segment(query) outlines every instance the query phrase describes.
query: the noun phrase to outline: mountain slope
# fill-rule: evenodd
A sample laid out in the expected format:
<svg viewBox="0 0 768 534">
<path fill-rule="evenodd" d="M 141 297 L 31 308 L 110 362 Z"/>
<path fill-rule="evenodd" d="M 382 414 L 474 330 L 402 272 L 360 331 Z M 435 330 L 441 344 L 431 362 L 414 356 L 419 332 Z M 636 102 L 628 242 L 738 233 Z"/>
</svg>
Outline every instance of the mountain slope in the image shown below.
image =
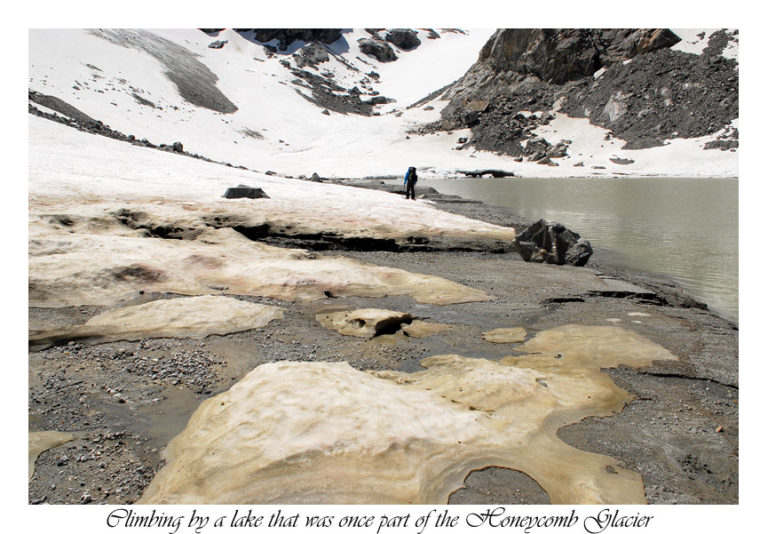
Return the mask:
<svg viewBox="0 0 768 534">
<path fill-rule="evenodd" d="M 514 90 L 526 98 L 509 100 L 510 74 L 477 75 L 487 62 L 482 59 L 471 68 L 481 50 L 493 50 L 492 30 L 402 30 L 402 38 L 393 30 L 339 30 L 324 37 L 329 43 L 294 40 L 312 35 L 283 33 L 264 34 L 264 30 L 35 30 L 30 32 L 30 90 L 55 98 L 114 131 L 154 145 L 180 143 L 184 152 L 239 166 L 291 176 L 349 177 L 398 175 L 411 164 L 420 168 L 423 176 L 456 176 L 459 170 L 503 169 L 521 176 L 604 175 L 608 174 L 736 175 L 735 126 L 718 118 L 705 128 L 693 128 L 672 137 L 672 121 L 650 142 L 637 145 L 652 148 L 623 153 L 624 143 L 613 141 L 612 136 L 647 137 L 649 120 L 628 123 L 627 118 L 638 113 L 624 87 L 635 79 L 622 73 L 633 66 L 615 62 L 607 71 L 597 70 L 589 83 L 584 76 L 554 90 L 534 75 L 515 80 Z M 571 148 L 557 166 L 514 160 L 525 148 L 519 140 L 544 135 L 553 146 L 563 139 L 571 141 Z M 465 114 L 464 103 L 486 99 L 490 104 L 479 115 L 488 127 L 479 129 Z M 710 32 L 699 38 L 690 34 L 676 46 L 700 52 L 702 40 L 723 40 L 723 33 Z M 706 99 L 687 107 L 672 100 L 676 119 L 700 105 L 710 106 L 719 93 L 713 90 Z M 370 52 L 369 44 L 388 48 L 395 60 L 380 60 Z M 738 114 L 738 101 L 730 101 L 722 117 Z M 705 58 L 712 56 L 666 51 L 678 57 Z M 729 74 L 725 79 L 729 90 L 738 79 Z M 38 101 L 32 105 L 45 113 L 52 110 Z M 652 81 L 652 88 L 660 94 L 666 86 Z M 721 66 L 732 70 L 733 59 L 723 59 Z M 594 111 L 608 108 L 607 121 Z M 701 149 L 708 144 L 726 151 Z M 526 130 L 522 139 L 515 129 Z M 624 118 L 612 120 L 617 111 Z M 555 122 L 547 115 L 554 109 Z M 691 78 L 692 88 L 701 83 Z"/>
</svg>

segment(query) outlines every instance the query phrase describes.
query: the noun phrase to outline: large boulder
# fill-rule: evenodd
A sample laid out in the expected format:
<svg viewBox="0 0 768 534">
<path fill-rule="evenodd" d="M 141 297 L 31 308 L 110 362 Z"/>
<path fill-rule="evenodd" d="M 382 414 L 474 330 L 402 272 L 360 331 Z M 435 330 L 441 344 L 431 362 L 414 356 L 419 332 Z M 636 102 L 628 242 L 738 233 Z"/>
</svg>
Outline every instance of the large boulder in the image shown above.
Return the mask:
<svg viewBox="0 0 768 534">
<path fill-rule="evenodd" d="M 307 65 L 313 66 L 329 60 L 329 55 L 325 46 L 318 42 L 313 42 L 301 48 L 299 52 L 294 55 L 298 68 L 302 68 Z"/>
<path fill-rule="evenodd" d="M 373 57 L 382 62 L 390 62 L 398 59 L 393 49 L 385 42 L 378 40 L 363 38 L 358 40 L 358 43 L 361 51 L 365 54 Z"/>
<path fill-rule="evenodd" d="M 231 187 L 227 189 L 223 197 L 229 199 L 244 198 L 253 199 L 266 198 L 270 198 L 261 188 L 257 188 L 244 185 L 241 184 L 236 187 Z"/>
<path fill-rule="evenodd" d="M 593 253 L 590 242 L 583 239 L 579 235 L 558 223 L 550 223 L 544 219 L 540 220 L 528 227 L 516 237 L 514 244 L 515 249 L 526 262 L 550 263 L 559 265 L 568 264 L 576 266 L 584 266 Z"/>
<path fill-rule="evenodd" d="M 410 50 L 418 47 L 421 43 L 417 36 L 417 34 L 414 30 L 408 29 L 391 29 L 386 36 L 386 40 L 403 50 Z"/>
</svg>

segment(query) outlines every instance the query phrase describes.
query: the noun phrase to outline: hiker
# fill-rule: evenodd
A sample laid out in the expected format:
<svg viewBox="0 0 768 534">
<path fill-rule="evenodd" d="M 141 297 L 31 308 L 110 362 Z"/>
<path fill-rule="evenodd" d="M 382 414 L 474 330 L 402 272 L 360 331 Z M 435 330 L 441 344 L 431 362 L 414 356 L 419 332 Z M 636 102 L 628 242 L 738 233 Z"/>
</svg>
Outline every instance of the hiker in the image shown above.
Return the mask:
<svg viewBox="0 0 768 534">
<path fill-rule="evenodd" d="M 406 199 L 411 198 L 415 201 L 415 185 L 418 179 L 415 167 L 411 166 L 408 170 L 406 174 L 404 183 L 406 186 Z"/>
</svg>

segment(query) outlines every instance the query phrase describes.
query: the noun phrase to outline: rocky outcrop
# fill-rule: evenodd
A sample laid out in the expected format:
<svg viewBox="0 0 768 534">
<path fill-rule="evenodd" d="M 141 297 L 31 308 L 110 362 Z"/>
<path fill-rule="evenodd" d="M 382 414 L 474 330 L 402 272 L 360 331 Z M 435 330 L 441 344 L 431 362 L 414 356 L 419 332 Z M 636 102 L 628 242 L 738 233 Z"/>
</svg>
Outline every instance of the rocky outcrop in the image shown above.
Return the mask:
<svg viewBox="0 0 768 534">
<path fill-rule="evenodd" d="M 417 36 L 417 32 L 410 29 L 391 29 L 384 39 L 403 50 L 411 50 L 417 48 L 421 43 Z"/>
<path fill-rule="evenodd" d="M 390 46 L 385 42 L 379 40 L 364 38 L 357 40 L 361 51 L 365 54 L 373 57 L 382 62 L 389 62 L 397 60 L 397 56 Z"/>
<path fill-rule="evenodd" d="M 329 55 L 327 49 L 321 44 L 317 42 L 313 42 L 308 45 L 303 47 L 294 57 L 299 68 L 303 68 L 305 66 L 314 66 L 318 64 L 329 60 Z"/>
<path fill-rule="evenodd" d="M 702 56 L 668 49 L 680 39 L 673 33 L 664 29 L 572 30 L 514 29 L 497 31 L 483 48 L 478 60 L 460 80 L 442 92 L 441 98 L 450 101 L 441 113 L 441 120 L 419 130 L 424 132 L 472 128 L 472 139 L 468 144 L 478 149 L 523 156 L 525 144 L 539 125 L 547 124 L 555 110 L 569 116 L 587 118 L 594 124 L 611 130 L 616 138 L 627 141 L 623 148 L 631 149 L 662 145 L 667 139 L 699 137 L 723 130 L 738 116 L 738 63 L 720 55 L 736 33 L 715 32 Z M 732 149 L 737 142 L 713 144 L 711 148 Z"/>
<path fill-rule="evenodd" d="M 559 84 L 593 74 L 602 67 L 631 58 L 639 54 L 672 46 L 681 40 L 668 29 L 613 29 L 609 30 L 593 29 L 503 29 L 496 32 L 480 51 L 479 62 L 488 62 L 495 71 L 511 71 L 526 75 L 533 74 L 545 82 Z"/>
<path fill-rule="evenodd" d="M 541 218 L 517 236 L 514 243 L 517 251 L 526 262 L 548 263 L 560 265 L 567 264 L 578 266 L 584 266 L 592 254 L 591 244 L 561 224 L 548 222 Z"/>
<path fill-rule="evenodd" d="M 283 51 L 296 41 L 315 42 L 330 44 L 338 40 L 342 37 L 342 31 L 339 29 L 331 29 L 327 28 L 317 29 L 236 29 L 240 33 L 253 32 L 254 39 L 260 42 L 268 42 L 274 40 L 279 40 L 278 49 Z"/>
</svg>

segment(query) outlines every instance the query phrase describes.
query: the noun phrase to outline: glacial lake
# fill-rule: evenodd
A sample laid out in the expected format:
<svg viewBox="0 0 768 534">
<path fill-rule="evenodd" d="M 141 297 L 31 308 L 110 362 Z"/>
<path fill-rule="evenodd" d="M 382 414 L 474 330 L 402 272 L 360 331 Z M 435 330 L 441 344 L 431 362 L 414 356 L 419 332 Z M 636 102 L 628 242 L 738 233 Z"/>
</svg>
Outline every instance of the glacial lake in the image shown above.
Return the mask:
<svg viewBox="0 0 768 534">
<path fill-rule="evenodd" d="M 419 185 L 432 187 L 441 192 L 510 208 L 521 217 L 534 221 L 541 218 L 562 223 L 591 242 L 595 253 L 590 261 L 668 276 L 694 297 L 725 318 L 738 322 L 738 179 L 652 178 L 591 179 L 587 178 L 548 179 L 506 178 L 492 179 L 422 180 Z"/>
</svg>

